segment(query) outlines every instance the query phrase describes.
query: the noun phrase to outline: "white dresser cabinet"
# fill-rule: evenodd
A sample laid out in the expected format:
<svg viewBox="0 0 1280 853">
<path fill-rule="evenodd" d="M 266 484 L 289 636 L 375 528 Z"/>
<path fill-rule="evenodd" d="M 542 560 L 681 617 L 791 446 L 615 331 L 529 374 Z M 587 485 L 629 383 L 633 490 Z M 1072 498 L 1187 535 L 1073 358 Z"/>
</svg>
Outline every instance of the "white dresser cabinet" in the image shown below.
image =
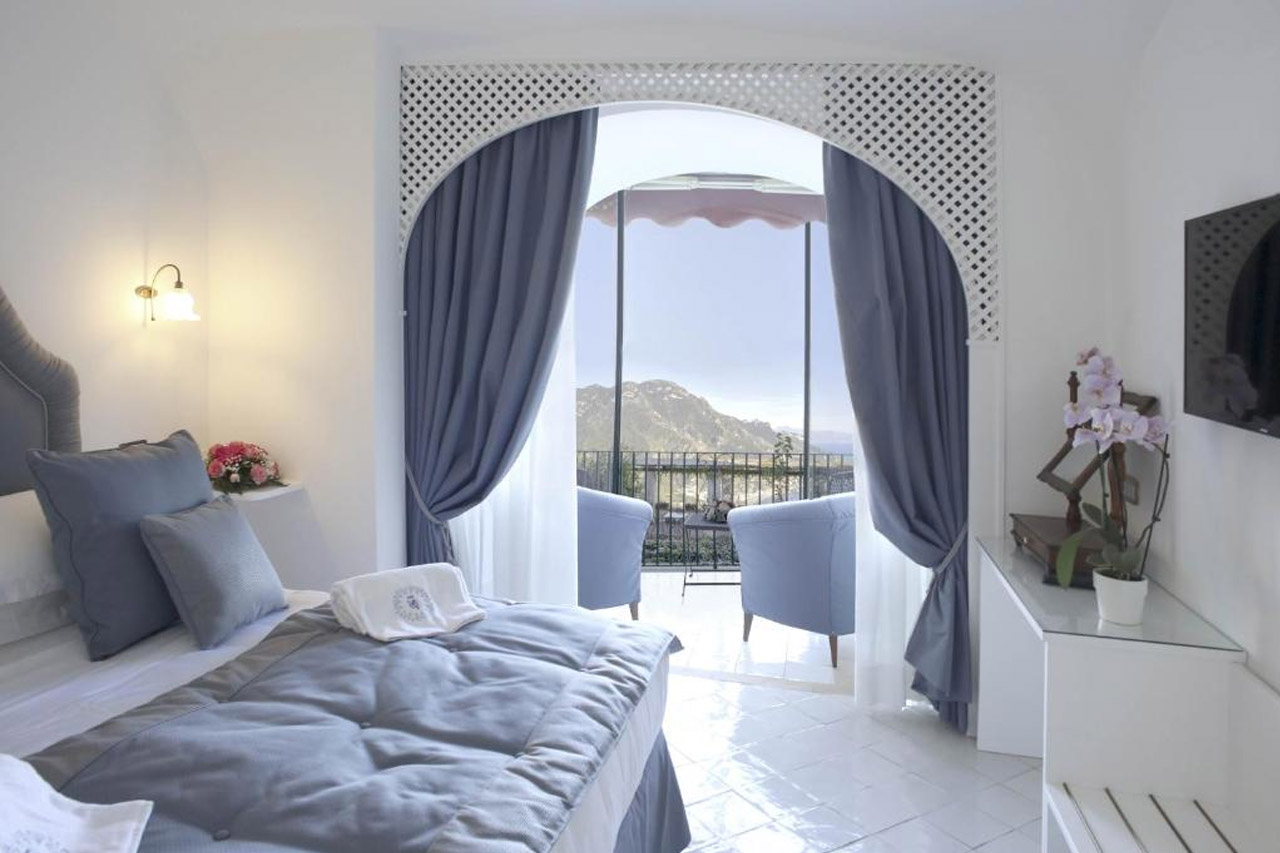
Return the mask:
<svg viewBox="0 0 1280 853">
<path fill-rule="evenodd" d="M 1007 538 L 981 540 L 981 632 L 978 748 L 1041 757 L 1044 770 L 1044 851 L 1057 853 L 1185 851 L 1180 840 L 1203 836 L 1203 850 L 1219 850 L 1225 832 L 1239 853 L 1256 850 L 1257 826 L 1269 819 L 1250 803 L 1261 777 L 1272 785 L 1277 768 L 1260 756 L 1280 754 L 1275 733 L 1251 752 L 1235 743 L 1245 729 L 1265 731 L 1269 717 L 1280 723 L 1280 701 L 1245 668 L 1246 653 L 1223 633 L 1152 581 L 1142 626 L 1128 627 L 1100 621 L 1093 592 L 1043 583 L 1043 567 Z"/>
</svg>

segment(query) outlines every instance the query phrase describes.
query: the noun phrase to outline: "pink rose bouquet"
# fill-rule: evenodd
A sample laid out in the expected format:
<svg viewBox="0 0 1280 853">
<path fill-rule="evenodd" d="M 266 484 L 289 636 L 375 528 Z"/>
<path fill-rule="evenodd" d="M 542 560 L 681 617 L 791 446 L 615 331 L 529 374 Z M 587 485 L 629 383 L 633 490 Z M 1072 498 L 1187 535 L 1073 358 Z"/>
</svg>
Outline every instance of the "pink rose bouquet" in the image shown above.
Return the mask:
<svg viewBox="0 0 1280 853">
<path fill-rule="evenodd" d="M 241 441 L 234 441 L 223 444 L 215 444 L 208 448 L 205 457 L 206 471 L 215 489 L 224 492 L 241 492 L 270 485 L 283 485 L 278 465 L 264 448 L 258 445 Z"/>
</svg>

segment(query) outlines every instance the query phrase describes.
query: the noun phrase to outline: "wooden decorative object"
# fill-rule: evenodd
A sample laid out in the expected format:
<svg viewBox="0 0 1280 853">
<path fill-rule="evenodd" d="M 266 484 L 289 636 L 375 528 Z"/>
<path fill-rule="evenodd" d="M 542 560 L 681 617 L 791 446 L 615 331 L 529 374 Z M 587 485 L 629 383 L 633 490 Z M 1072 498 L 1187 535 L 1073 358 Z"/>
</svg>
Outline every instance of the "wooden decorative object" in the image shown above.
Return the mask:
<svg viewBox="0 0 1280 853">
<path fill-rule="evenodd" d="M 1118 522 L 1123 518 L 1124 445 L 1118 444 L 1102 454 L 1093 454 L 1089 461 L 1075 477 L 1069 480 L 1057 474 L 1057 469 L 1071 452 L 1077 427 L 1067 427 L 1065 440 L 1060 448 L 1039 473 L 1037 478 L 1068 498 L 1066 524 L 1071 532 L 1079 530 L 1083 522 L 1080 508 L 1083 487 L 1114 454 L 1118 457 L 1119 464 L 1111 468 L 1111 503 L 1108 514 Z M 1144 416 L 1152 414 L 1157 404 L 1157 397 L 1122 391 L 1122 403 L 1133 407 Z M 1067 382 L 1070 403 L 1078 403 L 1079 378 L 1076 371 L 1071 371 Z"/>
<path fill-rule="evenodd" d="M 1101 454 L 1092 454 L 1086 465 L 1071 480 L 1056 473 L 1073 448 L 1077 427 L 1068 427 L 1064 443 L 1039 473 L 1038 479 L 1067 497 L 1066 517 L 1012 514 L 1012 534 L 1016 542 L 1039 559 L 1046 566 L 1045 583 L 1056 583 L 1056 564 L 1059 547 L 1066 537 L 1082 528 L 1083 522 L 1081 507 L 1083 489 L 1105 464 L 1110 500 L 1106 512 L 1119 526 L 1124 520 L 1123 489 L 1125 474 L 1125 446 L 1119 442 Z M 1092 589 L 1092 566 L 1088 561 L 1092 555 L 1100 553 L 1103 543 L 1100 535 L 1089 535 L 1078 551 L 1072 585 Z M 1156 397 L 1122 391 L 1122 403 L 1135 409 L 1144 416 L 1152 414 L 1157 404 Z M 1076 371 L 1072 371 L 1067 381 L 1070 403 L 1077 404 L 1080 381 Z"/>
<path fill-rule="evenodd" d="M 1011 513 L 1012 535 L 1017 544 L 1037 558 L 1045 567 L 1044 582 L 1057 584 L 1056 569 L 1058 552 L 1062 541 L 1074 531 L 1062 517 Z M 1087 536 L 1078 552 L 1071 586 L 1091 589 L 1093 585 L 1092 566 L 1088 561 L 1089 557 L 1101 552 L 1103 542 L 1100 535 Z"/>
</svg>

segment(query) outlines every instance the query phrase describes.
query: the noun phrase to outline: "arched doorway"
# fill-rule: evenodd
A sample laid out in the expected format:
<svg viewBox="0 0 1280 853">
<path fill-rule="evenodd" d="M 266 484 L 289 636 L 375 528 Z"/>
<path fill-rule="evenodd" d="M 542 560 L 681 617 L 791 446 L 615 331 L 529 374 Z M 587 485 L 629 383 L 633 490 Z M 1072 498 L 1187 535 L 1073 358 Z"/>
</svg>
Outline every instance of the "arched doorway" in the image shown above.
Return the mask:
<svg viewBox="0 0 1280 853">
<path fill-rule="evenodd" d="M 458 163 L 488 142 L 532 121 L 589 107 L 632 102 L 662 102 L 736 110 L 806 130 L 869 163 L 904 189 L 940 228 L 961 269 L 969 308 L 970 429 L 969 434 L 970 529 L 975 532 L 1003 529 L 1005 482 L 1005 372 L 1000 320 L 1003 302 L 1001 281 L 996 80 L 988 71 L 957 65 L 845 63 L 513 63 L 403 66 L 401 70 L 401 134 L 400 217 L 401 247 L 429 191 Z M 976 539 L 970 539 L 971 562 L 976 565 Z M 971 580 L 971 599 L 977 601 L 976 582 Z"/>
<path fill-rule="evenodd" d="M 412 223 L 417 204 L 447 170 L 486 141 L 533 120 L 600 104 L 637 99 L 676 101 L 741 109 L 807 128 L 849 152 L 898 184 L 938 226 L 960 269 L 968 302 L 970 341 L 971 374 L 970 439 L 972 513 L 970 530 L 994 530 L 1002 511 L 1003 423 L 996 417 L 1003 405 L 1002 353 L 997 346 L 999 305 L 996 212 L 994 90 L 990 75 L 971 69 L 943 66 L 812 65 L 589 65 L 406 68 L 402 77 L 402 223 Z"/>
<path fill-rule="evenodd" d="M 806 132 L 755 117 L 713 110 L 654 105 L 630 105 L 602 110 L 589 203 L 608 199 L 615 193 L 651 178 L 700 171 L 763 173 L 820 191 L 822 183 L 822 142 Z M 575 379 L 571 375 L 574 356 L 574 321 L 570 320 L 562 333 L 559 357 L 543 401 L 541 414 L 514 469 L 485 504 L 458 519 L 455 537 L 463 562 L 475 561 L 481 578 L 493 578 L 520 553 L 556 554 L 556 538 L 573 543 L 573 532 L 563 524 L 574 512 L 571 498 L 559 499 L 572 485 L 564 475 L 576 466 L 567 437 L 573 433 Z M 745 677 L 766 677 L 847 688 L 852 684 L 853 654 L 843 654 L 845 664 L 837 673 L 814 657 L 827 654 L 827 638 L 777 626 L 757 634 L 754 646 L 744 647 L 735 638 L 740 617 L 738 601 L 719 593 L 690 599 L 696 622 L 666 625 L 690 637 L 704 626 L 707 630 L 696 646 L 716 649 L 690 667 Z M 897 627 L 896 642 L 865 643 L 865 648 L 902 648 L 924 591 L 920 573 L 908 574 L 904 558 L 889 546 L 898 562 L 883 572 L 899 584 L 900 612 L 864 622 L 866 639 L 893 623 Z M 682 554 L 689 553 L 683 517 L 688 497 L 674 498 L 670 472 L 661 468 L 672 459 L 660 451 L 653 467 L 646 453 L 645 476 L 668 477 L 655 496 L 635 494 L 652 504 L 670 544 L 673 535 L 681 540 Z M 853 432 L 829 282 L 826 291 L 830 372 L 835 373 Z M 776 458 L 762 465 L 758 448 L 746 460 L 773 475 L 777 470 Z M 577 317 L 578 323 L 612 325 L 612 308 L 597 317 Z M 783 482 L 783 495 L 770 495 L 768 503 L 810 496 L 799 490 L 792 496 Z M 541 527 L 530 513 L 560 520 L 554 528 Z M 501 531 L 515 531 L 525 540 L 513 547 Z M 728 476 L 751 479 L 730 459 Z M 903 669 L 901 653 L 889 652 L 887 664 Z M 701 551 L 707 537 L 694 532 L 694 551 Z M 861 524 L 874 544 L 869 514 Z M 677 575 L 677 606 L 683 601 L 683 587 Z M 800 278 L 802 254 L 795 254 L 796 278 Z M 729 542 L 709 542 L 713 555 Z M 807 306 L 796 315 L 797 327 L 804 323 Z M 705 503 L 694 482 L 694 503 Z M 804 373 L 799 367 L 795 377 L 798 392 Z M 730 650 L 736 657 L 724 661 L 716 657 Z M 680 560 L 664 559 L 663 567 L 680 564 Z M 818 249 L 825 256 L 826 237 L 822 237 Z M 799 425 L 802 415 L 795 414 L 789 424 Z M 761 486 L 761 471 L 756 471 L 755 488 Z M 650 610 L 654 614 L 672 615 L 670 610 Z M 741 451 L 741 447 L 722 447 L 714 450 Z M 612 281 L 610 261 L 604 276 Z M 565 558 L 551 568 L 573 563 Z M 517 595 L 509 590 L 493 590 L 499 594 Z M 872 561 L 859 557 L 869 571 Z M 799 444 L 802 458 L 809 448 Z"/>
</svg>

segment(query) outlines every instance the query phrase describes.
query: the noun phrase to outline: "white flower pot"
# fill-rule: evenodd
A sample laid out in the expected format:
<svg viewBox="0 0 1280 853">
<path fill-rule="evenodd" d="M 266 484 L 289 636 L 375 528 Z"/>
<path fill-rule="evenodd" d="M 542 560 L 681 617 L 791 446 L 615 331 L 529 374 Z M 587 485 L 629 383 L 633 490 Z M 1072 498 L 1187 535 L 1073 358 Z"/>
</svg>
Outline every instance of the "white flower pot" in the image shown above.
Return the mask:
<svg viewBox="0 0 1280 853">
<path fill-rule="evenodd" d="M 1145 600 L 1148 592 L 1148 581 L 1145 577 L 1137 581 L 1117 580 L 1095 570 L 1093 575 L 1100 618 L 1104 620 L 1118 625 L 1138 625 L 1142 623 Z"/>
</svg>

